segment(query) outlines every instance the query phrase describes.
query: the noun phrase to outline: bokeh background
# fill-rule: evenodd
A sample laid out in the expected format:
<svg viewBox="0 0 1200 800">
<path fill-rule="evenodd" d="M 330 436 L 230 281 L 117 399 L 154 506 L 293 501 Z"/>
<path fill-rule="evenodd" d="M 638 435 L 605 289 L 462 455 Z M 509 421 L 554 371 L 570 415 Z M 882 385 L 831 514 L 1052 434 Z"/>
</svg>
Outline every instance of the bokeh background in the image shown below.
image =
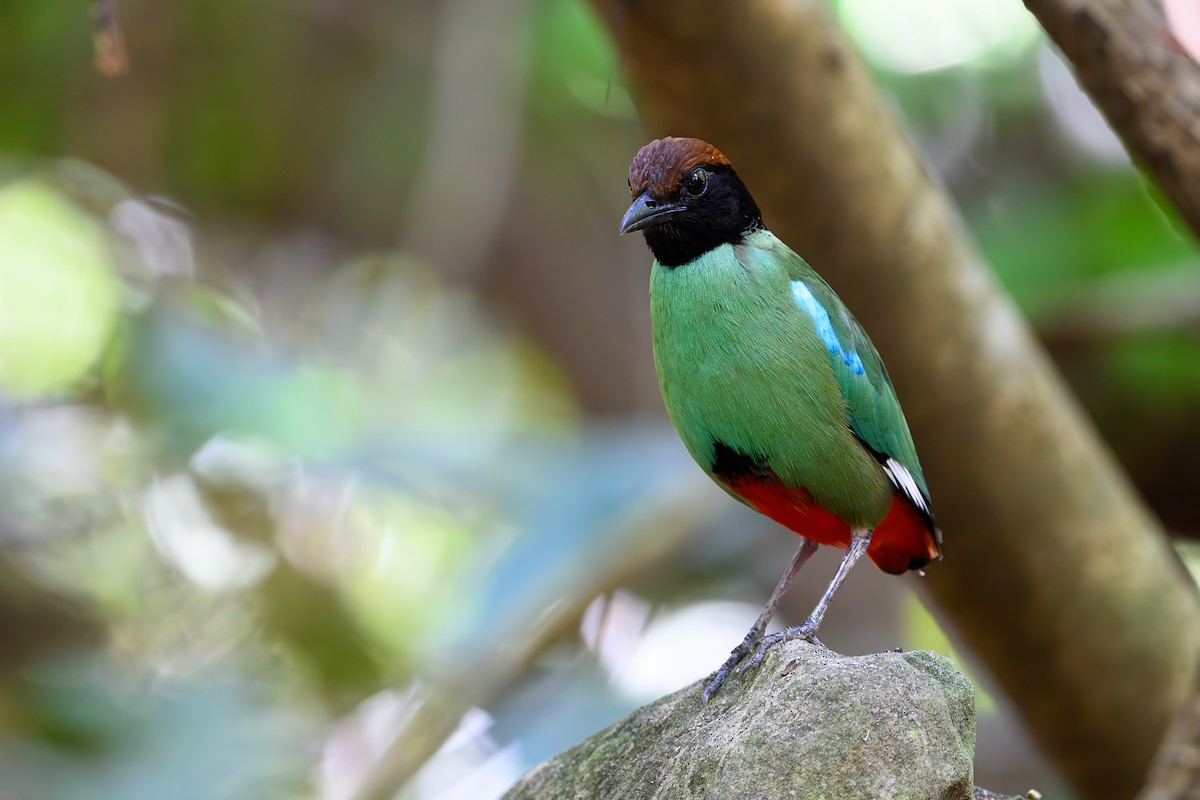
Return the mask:
<svg viewBox="0 0 1200 800">
<path fill-rule="evenodd" d="M 129 73 L 111 78 L 95 67 L 94 22 L 85 3 L 6 3 L 0 15 L 0 642 L 0 798 L 350 798 L 365 785 L 398 786 L 403 800 L 497 798 L 524 770 L 647 701 L 709 673 L 745 632 L 797 543 L 792 536 L 732 502 L 693 466 L 662 413 L 650 352 L 647 293 L 649 256 L 638 237 L 617 238 L 629 159 L 647 138 L 603 27 L 583 0 L 268 0 L 122 1 Z M 1200 448 L 1200 268 L 1194 247 L 1142 178 L 1020 4 L 998 0 L 835 0 L 836 13 L 894 101 L 928 167 L 955 196 L 975 237 L 1144 496 L 1195 565 L 1191 541 L 1200 536 L 1195 457 Z M 853 573 L 823 627 L 823 641 L 844 653 L 925 647 L 953 656 L 979 683 L 978 783 L 1000 790 L 1071 797 L 968 653 L 957 653 L 922 606 L 919 576 L 898 579 L 864 568 Z M 803 573 L 782 614 L 801 620 L 833 571 L 837 553 L 822 553 Z"/>
</svg>

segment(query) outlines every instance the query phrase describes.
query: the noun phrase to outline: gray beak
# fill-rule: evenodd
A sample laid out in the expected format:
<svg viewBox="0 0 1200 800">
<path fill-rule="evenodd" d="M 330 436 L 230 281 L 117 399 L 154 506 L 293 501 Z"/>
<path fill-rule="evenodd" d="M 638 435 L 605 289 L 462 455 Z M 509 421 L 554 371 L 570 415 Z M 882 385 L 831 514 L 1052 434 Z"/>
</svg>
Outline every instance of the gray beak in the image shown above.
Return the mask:
<svg viewBox="0 0 1200 800">
<path fill-rule="evenodd" d="M 649 196 L 649 192 L 644 192 L 632 203 L 621 222 L 618 234 L 624 234 L 641 230 L 659 223 L 664 216 L 687 210 L 682 204 L 661 202 L 653 199 Z"/>
</svg>

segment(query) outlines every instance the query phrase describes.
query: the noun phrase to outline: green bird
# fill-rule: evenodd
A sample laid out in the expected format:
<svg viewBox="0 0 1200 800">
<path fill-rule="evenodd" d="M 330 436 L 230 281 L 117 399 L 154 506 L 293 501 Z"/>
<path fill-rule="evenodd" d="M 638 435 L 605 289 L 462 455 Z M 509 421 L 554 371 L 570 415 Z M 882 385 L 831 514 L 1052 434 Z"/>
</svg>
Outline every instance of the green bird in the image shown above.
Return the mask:
<svg viewBox="0 0 1200 800">
<path fill-rule="evenodd" d="M 882 360 L 864 330 L 825 281 L 802 258 L 765 228 L 759 208 L 727 158 L 710 144 L 693 138 L 664 138 L 650 142 L 637 153 L 628 172 L 633 201 L 619 226 L 622 234 L 641 230 L 654 257 L 650 283 L 654 357 L 665 407 L 686 448 L 707 474 L 733 497 L 804 537 L 803 543 L 754 625 L 705 687 L 704 700 L 712 696 L 741 661 L 751 656 L 742 671 L 756 667 L 770 646 L 795 637 L 813 641 L 831 599 L 855 562 L 865 553 L 884 572 L 899 574 L 941 558 L 941 538 L 909 428 Z M 848 550 L 821 600 L 804 623 L 764 637 L 765 629 L 792 579 L 820 543 Z"/>
</svg>

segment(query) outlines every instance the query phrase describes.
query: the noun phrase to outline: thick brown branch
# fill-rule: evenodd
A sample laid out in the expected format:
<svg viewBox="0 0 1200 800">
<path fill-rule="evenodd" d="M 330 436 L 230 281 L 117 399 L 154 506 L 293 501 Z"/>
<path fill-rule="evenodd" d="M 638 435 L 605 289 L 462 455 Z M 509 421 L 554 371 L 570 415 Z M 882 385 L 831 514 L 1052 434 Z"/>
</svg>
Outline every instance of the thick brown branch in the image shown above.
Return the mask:
<svg viewBox="0 0 1200 800">
<path fill-rule="evenodd" d="M 1129 798 L 1137 789 L 1159 739 L 1188 690 L 1200 652 L 1200 601 L 1159 526 L 1150 518 L 1067 393 L 1012 304 L 969 242 L 943 192 L 932 183 L 854 51 L 836 27 L 824 0 L 758 0 L 697 4 L 684 0 L 593 0 L 613 32 L 642 112 L 654 133 L 705 137 L 728 154 L 760 202 L 768 225 L 826 275 L 868 328 L 889 365 L 911 423 L 946 535 L 945 562 L 931 566 L 927 583 L 958 634 L 986 661 L 1045 749 L 1089 798 Z"/>
<path fill-rule="evenodd" d="M 1025 4 L 1073 65 L 1080 83 L 1097 105 L 1134 159 L 1143 165 L 1180 212 L 1194 234 L 1200 238 L 1200 66 L 1172 42 L 1160 5 L 1144 0 L 1025 0 Z"/>
</svg>

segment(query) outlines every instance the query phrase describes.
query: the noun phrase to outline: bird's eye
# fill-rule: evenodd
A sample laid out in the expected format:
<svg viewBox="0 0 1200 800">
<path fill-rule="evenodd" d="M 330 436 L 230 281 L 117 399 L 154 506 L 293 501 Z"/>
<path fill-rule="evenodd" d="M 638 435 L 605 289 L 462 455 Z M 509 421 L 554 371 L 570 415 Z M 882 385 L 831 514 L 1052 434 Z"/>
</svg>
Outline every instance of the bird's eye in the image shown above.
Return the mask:
<svg viewBox="0 0 1200 800">
<path fill-rule="evenodd" d="M 683 191 L 685 195 L 694 197 L 703 194 L 707 187 L 708 175 L 707 171 L 701 168 L 696 168 L 686 179 L 683 186 Z"/>
</svg>

